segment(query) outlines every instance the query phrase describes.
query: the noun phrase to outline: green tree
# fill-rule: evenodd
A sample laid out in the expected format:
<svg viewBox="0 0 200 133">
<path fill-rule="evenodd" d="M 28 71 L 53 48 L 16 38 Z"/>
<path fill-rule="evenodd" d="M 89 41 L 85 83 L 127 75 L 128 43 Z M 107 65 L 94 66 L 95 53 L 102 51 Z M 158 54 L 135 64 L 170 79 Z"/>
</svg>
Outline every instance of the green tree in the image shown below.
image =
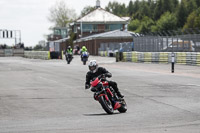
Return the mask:
<svg viewBox="0 0 200 133">
<path fill-rule="evenodd" d="M 195 1 L 193 0 L 184 1 L 186 2 L 187 14 L 187 16 L 195 10 L 197 9 L 197 6 Z"/>
<path fill-rule="evenodd" d="M 141 21 L 140 25 L 135 32 L 144 33 L 146 33 L 151 32 L 151 28 L 154 24 L 155 26 L 155 22 L 150 18 L 146 16 L 145 15 Z"/>
<path fill-rule="evenodd" d="M 33 50 L 37 51 L 41 51 L 44 50 L 43 46 L 39 44 L 38 44 L 34 46 Z"/>
<path fill-rule="evenodd" d="M 186 21 L 187 17 L 187 11 L 186 6 L 184 1 L 182 0 L 179 7 L 178 8 L 177 13 L 176 14 L 178 23 L 177 24 L 178 27 L 181 28 L 183 27 Z"/>
<path fill-rule="evenodd" d="M 148 3 L 150 10 L 150 16 L 153 20 L 154 18 L 154 12 L 156 4 L 153 0 L 151 0 L 153 1 L 149 0 Z"/>
<path fill-rule="evenodd" d="M 127 8 L 125 4 L 122 4 L 120 8 L 120 16 L 127 16 Z"/>
<path fill-rule="evenodd" d="M 200 7 L 200 0 L 195 0 L 197 7 Z"/>
<path fill-rule="evenodd" d="M 137 0 L 134 2 L 133 9 L 133 13 L 134 13 L 138 12 L 140 7 L 140 3 L 139 0 Z"/>
<path fill-rule="evenodd" d="M 126 8 L 123 7 L 125 6 L 115 1 L 114 2 L 110 2 L 109 1 L 108 6 L 105 7 L 106 10 L 118 16 L 122 16 L 123 13 L 126 14 Z"/>
<path fill-rule="evenodd" d="M 163 5 L 162 0 L 158 0 L 156 3 L 156 6 L 154 12 L 154 19 L 157 20 L 158 20 L 163 13 L 162 10 L 163 12 Z"/>
<path fill-rule="evenodd" d="M 150 6 L 147 4 L 149 3 L 143 0 L 141 3 L 141 6 L 139 7 L 141 7 L 139 11 L 142 17 L 145 16 L 146 16 L 150 17 L 151 15 Z"/>
<path fill-rule="evenodd" d="M 128 13 L 131 17 L 133 15 L 134 11 L 134 6 L 132 0 L 130 0 L 130 1 L 128 5 Z"/>
<path fill-rule="evenodd" d="M 96 8 L 95 7 L 87 6 L 86 7 L 85 6 L 81 12 L 81 16 L 84 16 L 89 13 L 95 10 Z"/>
<path fill-rule="evenodd" d="M 135 11 L 133 15 L 132 16 L 133 19 L 137 19 L 142 20 L 144 16 L 146 16 L 150 17 L 151 15 L 151 10 L 149 5 L 147 4 L 149 3 L 143 0 L 141 2 L 137 1 L 135 1 L 134 7 L 136 8 L 134 9 Z M 137 8 L 138 5 L 139 8 Z"/>
<path fill-rule="evenodd" d="M 166 12 L 166 14 L 165 12 L 157 22 L 157 26 L 156 24 L 157 28 L 158 31 L 163 31 L 172 30 L 176 29 L 177 25 L 177 20 L 176 15 L 172 13 L 172 15 L 170 12 Z"/>
<path fill-rule="evenodd" d="M 157 26 L 156 25 L 152 25 L 151 28 L 151 32 L 158 32 L 159 31 Z"/>
<path fill-rule="evenodd" d="M 187 21 L 185 24 L 183 28 L 184 31 L 184 29 L 193 28 L 200 28 L 200 8 L 198 8 L 198 9 L 194 11 L 188 16 Z"/>
<path fill-rule="evenodd" d="M 179 1 L 180 0 L 171 0 L 173 1 L 174 9 L 175 12 L 176 8 L 178 8 L 179 2 Z"/>
<path fill-rule="evenodd" d="M 163 0 L 162 4 L 163 2 L 162 6 L 163 5 L 162 11 L 163 13 L 168 12 L 166 11 L 172 12 L 174 8 L 174 2 L 173 4 L 172 0 Z"/>
<path fill-rule="evenodd" d="M 75 33 L 71 32 L 70 35 L 69 44 L 73 49 L 73 42 L 76 38 Z"/>
<path fill-rule="evenodd" d="M 137 27 L 138 29 L 140 25 L 140 21 L 137 19 L 133 20 L 132 20 L 128 26 L 128 30 L 131 31 L 136 31 L 137 29 Z"/>
<path fill-rule="evenodd" d="M 148 5 L 150 6 L 153 1 L 152 0 L 148 0 Z"/>
</svg>

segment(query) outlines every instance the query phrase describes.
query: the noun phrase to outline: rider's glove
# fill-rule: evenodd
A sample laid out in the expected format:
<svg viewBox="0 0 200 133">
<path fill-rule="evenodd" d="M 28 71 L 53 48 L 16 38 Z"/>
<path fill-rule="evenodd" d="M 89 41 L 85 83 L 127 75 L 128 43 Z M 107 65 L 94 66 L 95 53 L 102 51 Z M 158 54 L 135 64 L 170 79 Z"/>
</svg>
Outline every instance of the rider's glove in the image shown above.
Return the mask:
<svg viewBox="0 0 200 133">
<path fill-rule="evenodd" d="M 97 91 L 96 88 L 92 87 L 91 90 L 92 92 L 96 92 Z"/>
<path fill-rule="evenodd" d="M 112 75 L 111 73 L 106 73 L 105 76 L 109 78 L 113 76 Z"/>
<path fill-rule="evenodd" d="M 87 84 L 85 85 L 85 89 L 89 89 L 90 86 Z"/>
</svg>

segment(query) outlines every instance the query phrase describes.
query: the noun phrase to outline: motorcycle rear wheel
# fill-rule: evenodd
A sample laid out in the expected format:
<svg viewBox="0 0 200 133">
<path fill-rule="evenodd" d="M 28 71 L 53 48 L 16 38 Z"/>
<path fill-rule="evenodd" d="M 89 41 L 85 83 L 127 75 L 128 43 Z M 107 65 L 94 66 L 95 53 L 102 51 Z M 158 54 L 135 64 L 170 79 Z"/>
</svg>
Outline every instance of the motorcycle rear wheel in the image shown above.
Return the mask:
<svg viewBox="0 0 200 133">
<path fill-rule="evenodd" d="M 102 97 L 99 97 L 99 101 L 103 109 L 109 114 L 113 114 L 114 112 L 114 108 L 113 110 L 112 104 L 110 100 L 108 101 L 106 100 L 104 96 L 100 96 Z"/>
</svg>

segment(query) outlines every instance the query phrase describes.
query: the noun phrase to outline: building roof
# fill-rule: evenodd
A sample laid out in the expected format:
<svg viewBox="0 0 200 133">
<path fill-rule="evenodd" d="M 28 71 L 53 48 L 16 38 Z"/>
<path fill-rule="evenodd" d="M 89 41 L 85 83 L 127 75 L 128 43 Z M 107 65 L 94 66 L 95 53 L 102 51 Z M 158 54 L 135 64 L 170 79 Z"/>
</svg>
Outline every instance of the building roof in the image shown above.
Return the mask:
<svg viewBox="0 0 200 133">
<path fill-rule="evenodd" d="M 98 8 L 88 14 L 77 20 L 76 22 L 116 22 L 127 23 L 127 19 L 124 19 L 109 12 L 101 8 Z"/>
<path fill-rule="evenodd" d="M 50 42 L 62 43 L 60 42 L 65 42 L 65 41 L 70 39 L 70 37 L 67 37 L 65 38 L 53 41 Z"/>
<path fill-rule="evenodd" d="M 81 38 L 76 40 L 76 42 L 80 42 L 85 41 L 96 39 L 107 39 L 122 38 L 133 38 L 133 35 L 136 33 L 128 31 L 115 30 L 113 31 L 107 32 L 93 35 Z"/>
<path fill-rule="evenodd" d="M 120 17 L 123 19 L 127 21 L 128 21 L 132 18 L 128 17 Z"/>
</svg>

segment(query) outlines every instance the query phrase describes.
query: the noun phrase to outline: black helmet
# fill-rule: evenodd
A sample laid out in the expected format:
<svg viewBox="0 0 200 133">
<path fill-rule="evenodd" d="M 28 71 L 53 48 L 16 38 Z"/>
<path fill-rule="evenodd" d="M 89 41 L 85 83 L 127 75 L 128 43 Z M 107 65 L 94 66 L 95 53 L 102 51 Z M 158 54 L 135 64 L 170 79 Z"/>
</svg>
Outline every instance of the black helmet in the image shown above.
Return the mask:
<svg viewBox="0 0 200 133">
<path fill-rule="evenodd" d="M 91 60 L 89 63 L 88 68 L 89 66 L 89 70 L 93 73 L 95 73 L 96 72 L 98 68 L 98 64 L 97 64 L 96 60 Z"/>
</svg>

